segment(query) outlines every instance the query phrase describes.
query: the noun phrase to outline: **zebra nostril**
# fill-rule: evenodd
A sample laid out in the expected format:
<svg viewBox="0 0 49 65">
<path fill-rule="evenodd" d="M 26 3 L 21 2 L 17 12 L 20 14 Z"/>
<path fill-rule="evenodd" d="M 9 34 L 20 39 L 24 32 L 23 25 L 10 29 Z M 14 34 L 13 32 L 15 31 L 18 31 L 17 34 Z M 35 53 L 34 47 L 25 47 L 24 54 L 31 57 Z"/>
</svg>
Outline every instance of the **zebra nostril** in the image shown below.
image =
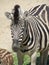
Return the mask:
<svg viewBox="0 0 49 65">
<path fill-rule="evenodd" d="M 13 35 L 10 36 L 13 38 Z"/>
</svg>

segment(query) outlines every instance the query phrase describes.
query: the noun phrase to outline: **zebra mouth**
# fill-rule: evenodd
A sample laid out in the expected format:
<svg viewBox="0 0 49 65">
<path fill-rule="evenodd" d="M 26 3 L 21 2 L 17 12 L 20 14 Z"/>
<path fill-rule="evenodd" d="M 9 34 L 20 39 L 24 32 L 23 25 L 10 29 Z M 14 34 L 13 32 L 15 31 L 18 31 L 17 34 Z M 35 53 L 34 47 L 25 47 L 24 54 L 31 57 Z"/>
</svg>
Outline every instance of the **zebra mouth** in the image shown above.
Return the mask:
<svg viewBox="0 0 49 65">
<path fill-rule="evenodd" d="M 13 51 L 16 52 L 19 50 L 19 47 L 12 47 Z"/>
<path fill-rule="evenodd" d="M 17 52 L 18 50 L 18 48 L 14 48 L 16 47 L 12 48 L 14 52 Z"/>
</svg>

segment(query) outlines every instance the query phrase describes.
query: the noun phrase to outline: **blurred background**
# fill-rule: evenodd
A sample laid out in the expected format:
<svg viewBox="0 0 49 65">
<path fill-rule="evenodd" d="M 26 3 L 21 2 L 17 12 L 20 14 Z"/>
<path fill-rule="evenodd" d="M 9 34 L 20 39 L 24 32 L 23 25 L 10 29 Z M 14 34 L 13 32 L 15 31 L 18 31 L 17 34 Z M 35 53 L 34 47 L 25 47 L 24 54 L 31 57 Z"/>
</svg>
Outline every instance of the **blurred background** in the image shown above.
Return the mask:
<svg viewBox="0 0 49 65">
<path fill-rule="evenodd" d="M 33 7 L 39 4 L 44 4 L 44 3 L 48 5 L 49 5 L 49 0 L 0 0 L 0 48 L 2 48 L 6 49 L 10 51 L 12 51 L 11 44 L 12 46 L 12 40 L 11 36 L 10 25 L 11 21 L 10 21 L 6 18 L 5 13 L 7 11 L 11 11 L 12 8 L 13 10 L 14 5 L 18 4 L 22 7 L 24 11 L 27 10 L 28 10 Z"/>
</svg>

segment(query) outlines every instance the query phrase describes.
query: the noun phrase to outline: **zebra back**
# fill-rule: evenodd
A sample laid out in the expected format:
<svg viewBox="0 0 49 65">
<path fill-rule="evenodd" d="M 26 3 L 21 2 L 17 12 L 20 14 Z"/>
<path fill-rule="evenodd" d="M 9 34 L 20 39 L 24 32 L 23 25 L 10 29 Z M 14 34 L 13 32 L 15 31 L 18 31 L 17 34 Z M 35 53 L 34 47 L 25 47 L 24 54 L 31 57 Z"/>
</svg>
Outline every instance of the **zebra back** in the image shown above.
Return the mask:
<svg viewBox="0 0 49 65">
<path fill-rule="evenodd" d="M 46 23 L 46 25 L 48 25 L 49 27 L 49 6 L 45 5 L 47 4 L 41 4 L 43 5 L 34 6 L 36 7 L 32 8 L 28 11 L 30 15 L 36 16 L 37 17 L 42 21 Z"/>
</svg>

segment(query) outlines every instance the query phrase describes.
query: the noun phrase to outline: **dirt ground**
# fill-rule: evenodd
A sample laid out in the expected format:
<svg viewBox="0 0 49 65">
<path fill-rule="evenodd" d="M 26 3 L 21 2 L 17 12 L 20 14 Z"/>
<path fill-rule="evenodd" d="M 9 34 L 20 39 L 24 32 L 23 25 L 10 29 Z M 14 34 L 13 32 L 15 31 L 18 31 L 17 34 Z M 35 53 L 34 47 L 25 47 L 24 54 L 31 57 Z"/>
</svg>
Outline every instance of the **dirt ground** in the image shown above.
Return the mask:
<svg viewBox="0 0 49 65">
<path fill-rule="evenodd" d="M 30 8 L 35 6 L 36 5 L 45 3 L 45 4 L 49 5 L 49 0 L 0 0 L 0 48 L 4 48 L 10 51 L 12 51 L 11 45 L 12 45 L 11 33 L 10 29 L 10 25 L 11 21 L 8 20 L 5 16 L 5 12 L 7 11 L 11 11 L 11 9 L 15 6 L 13 5 L 18 4 L 23 8 L 24 12 L 25 10 L 29 10 Z"/>
</svg>

